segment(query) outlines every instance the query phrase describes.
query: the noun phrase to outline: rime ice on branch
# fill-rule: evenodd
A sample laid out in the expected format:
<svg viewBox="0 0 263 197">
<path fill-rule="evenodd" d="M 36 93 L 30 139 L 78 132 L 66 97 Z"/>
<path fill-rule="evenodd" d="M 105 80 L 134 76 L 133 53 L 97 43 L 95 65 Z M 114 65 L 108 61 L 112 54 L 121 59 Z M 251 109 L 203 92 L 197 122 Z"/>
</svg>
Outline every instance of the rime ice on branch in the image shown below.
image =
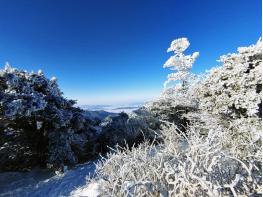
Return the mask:
<svg viewBox="0 0 263 197">
<path fill-rule="evenodd" d="M 169 68 L 174 71 L 177 71 L 172 73 L 167 76 L 168 79 L 165 81 L 164 85 L 165 89 L 167 89 L 167 85 L 172 81 L 176 81 L 178 80 L 182 82 L 182 83 L 177 85 L 177 89 L 179 85 L 182 89 L 186 89 L 185 88 L 187 81 L 188 76 L 189 78 L 190 73 L 189 73 L 192 66 L 196 59 L 199 55 L 199 52 L 195 52 L 191 55 L 184 55 L 183 52 L 188 48 L 190 44 L 187 38 L 180 38 L 173 41 L 172 41 L 171 45 L 168 49 L 167 52 L 174 52 L 174 55 L 169 58 L 165 63 L 163 66 L 165 68 Z"/>
</svg>

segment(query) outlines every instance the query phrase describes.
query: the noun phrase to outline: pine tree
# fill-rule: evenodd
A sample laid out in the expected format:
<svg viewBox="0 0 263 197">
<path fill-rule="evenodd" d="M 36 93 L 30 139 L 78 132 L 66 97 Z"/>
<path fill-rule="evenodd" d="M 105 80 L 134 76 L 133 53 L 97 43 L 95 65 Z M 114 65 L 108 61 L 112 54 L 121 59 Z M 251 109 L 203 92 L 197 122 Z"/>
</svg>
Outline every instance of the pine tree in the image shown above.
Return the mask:
<svg viewBox="0 0 263 197">
<path fill-rule="evenodd" d="M 170 74 L 168 74 L 167 79 L 164 84 L 164 87 L 167 91 L 167 85 L 172 81 L 181 81 L 181 83 L 178 83 L 175 87 L 175 89 L 179 89 L 183 91 L 183 92 L 187 90 L 188 83 L 188 79 L 190 76 L 190 71 L 194 62 L 199 55 L 199 52 L 195 52 L 191 55 L 184 55 L 183 52 L 188 48 L 190 44 L 187 38 L 180 38 L 173 41 L 172 41 L 171 45 L 168 49 L 167 52 L 174 52 L 174 55 L 169 58 L 162 67 L 167 68 L 171 68 L 169 69 L 176 72 L 174 72 Z"/>
</svg>

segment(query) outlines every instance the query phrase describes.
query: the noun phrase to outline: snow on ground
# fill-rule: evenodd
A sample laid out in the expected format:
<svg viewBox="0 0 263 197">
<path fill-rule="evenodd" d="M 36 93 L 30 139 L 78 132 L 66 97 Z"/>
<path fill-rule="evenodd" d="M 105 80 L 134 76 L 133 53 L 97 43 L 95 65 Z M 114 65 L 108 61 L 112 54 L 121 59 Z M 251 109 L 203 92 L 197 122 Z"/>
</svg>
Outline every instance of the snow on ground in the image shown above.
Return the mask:
<svg viewBox="0 0 263 197">
<path fill-rule="evenodd" d="M 35 169 L 30 172 L 8 172 L 0 173 L 0 197 L 44 197 L 48 196 L 51 197 L 66 196 L 70 196 L 70 193 L 80 187 L 86 185 L 86 176 L 90 174 L 91 176 L 95 170 L 95 162 L 87 162 L 89 163 L 82 164 L 72 169 L 67 171 L 63 174 L 56 174 L 46 170 L 40 169 Z"/>
<path fill-rule="evenodd" d="M 71 197 L 98 197 L 103 193 L 102 182 L 103 181 L 99 181 L 97 182 L 91 182 L 85 186 L 83 187 L 78 188 L 71 193 Z"/>
</svg>

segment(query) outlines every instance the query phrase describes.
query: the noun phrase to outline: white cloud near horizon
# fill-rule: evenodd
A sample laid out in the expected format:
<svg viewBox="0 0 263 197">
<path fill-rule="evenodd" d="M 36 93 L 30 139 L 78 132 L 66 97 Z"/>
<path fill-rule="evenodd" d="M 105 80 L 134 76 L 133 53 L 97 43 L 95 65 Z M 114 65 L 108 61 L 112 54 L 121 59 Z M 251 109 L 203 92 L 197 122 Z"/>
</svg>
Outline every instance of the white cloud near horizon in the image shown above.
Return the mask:
<svg viewBox="0 0 263 197">
<path fill-rule="evenodd" d="M 80 105 L 107 105 L 124 104 L 128 104 L 140 102 L 146 102 L 152 100 L 156 98 L 161 94 L 161 90 L 146 90 L 148 91 L 140 90 L 142 91 L 125 92 L 121 91 L 119 92 L 115 92 L 105 93 L 107 92 L 101 93 L 96 93 L 92 94 L 80 92 L 72 92 L 68 95 L 65 91 L 65 95 L 67 98 L 77 100 L 77 104 Z"/>
</svg>

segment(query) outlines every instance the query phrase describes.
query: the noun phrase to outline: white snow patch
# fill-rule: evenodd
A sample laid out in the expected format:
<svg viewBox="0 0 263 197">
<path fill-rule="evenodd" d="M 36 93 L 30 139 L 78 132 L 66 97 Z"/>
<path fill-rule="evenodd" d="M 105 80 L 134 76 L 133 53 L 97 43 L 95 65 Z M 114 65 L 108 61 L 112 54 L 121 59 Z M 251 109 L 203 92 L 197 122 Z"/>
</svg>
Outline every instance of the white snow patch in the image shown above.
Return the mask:
<svg viewBox="0 0 263 197">
<path fill-rule="evenodd" d="M 102 191 L 102 179 L 101 181 L 93 182 L 90 183 L 86 186 L 79 188 L 71 193 L 71 197 L 78 197 L 82 196 L 89 197 L 99 197 L 102 193 L 103 189 Z"/>
<path fill-rule="evenodd" d="M 71 196 L 72 191 L 74 191 L 78 188 L 84 187 L 87 183 L 86 177 L 89 175 L 93 175 L 95 170 L 95 161 L 79 165 L 76 167 L 65 172 L 65 173 L 57 175 L 46 170 L 40 169 L 35 169 L 29 172 L 8 172 L 0 173 L 0 197 L 5 197 L 9 196 L 16 197 L 47 197 L 45 196 L 54 197 L 62 197 Z M 95 191 L 94 185 L 92 191 Z M 84 194 L 81 196 L 85 196 Z M 84 191 L 88 192 L 87 190 Z"/>
</svg>

